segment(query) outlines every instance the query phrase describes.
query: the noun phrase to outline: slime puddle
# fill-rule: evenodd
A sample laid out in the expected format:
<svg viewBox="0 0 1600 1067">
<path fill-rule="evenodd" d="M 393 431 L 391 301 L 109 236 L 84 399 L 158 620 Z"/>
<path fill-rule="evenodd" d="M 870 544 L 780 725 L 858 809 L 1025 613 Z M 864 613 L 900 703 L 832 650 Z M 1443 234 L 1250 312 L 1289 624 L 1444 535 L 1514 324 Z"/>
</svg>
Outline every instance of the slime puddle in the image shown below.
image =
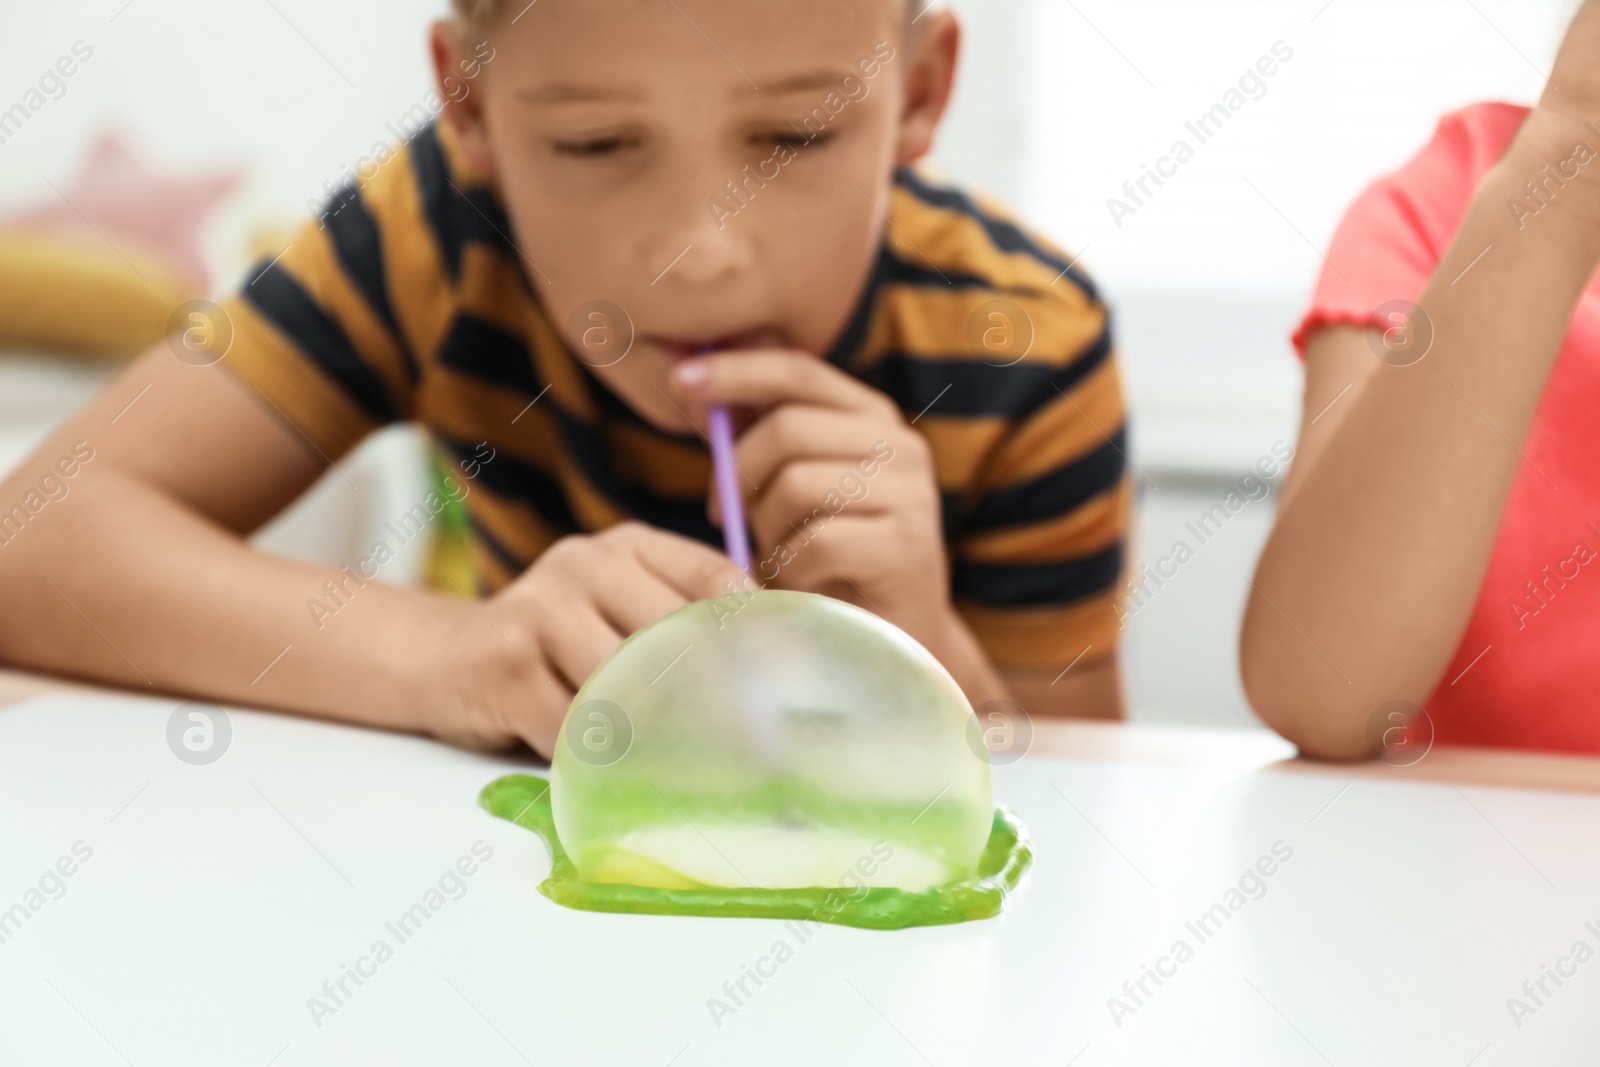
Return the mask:
<svg viewBox="0 0 1600 1067">
<path fill-rule="evenodd" d="M 547 780 L 532 775 L 512 774 L 493 781 L 482 790 L 478 803 L 492 814 L 540 835 L 551 852 L 551 873 L 538 890 L 557 904 L 573 909 L 625 913 L 789 919 L 798 918 L 875 929 L 947 924 L 998 916 L 1007 895 L 1016 889 L 1032 859 L 1032 847 L 1018 818 L 1004 807 L 995 808 L 990 833 L 973 875 L 935 884 L 948 870 L 941 861 L 909 847 L 890 844 L 893 855 L 868 882 L 892 880 L 896 885 L 842 886 L 793 885 L 770 888 L 717 884 L 728 877 L 729 862 L 721 857 L 705 860 L 704 841 L 692 827 L 640 827 L 623 836 L 590 870 L 603 880 L 582 880 L 556 833 Z M 753 882 L 758 871 L 767 884 L 803 879 L 803 872 L 825 865 L 842 873 L 853 870 L 862 856 L 881 855 L 883 844 L 844 833 L 766 830 L 747 826 L 719 828 L 713 839 L 728 842 Z M 656 884 L 645 886 L 623 881 L 632 874 Z"/>
</svg>

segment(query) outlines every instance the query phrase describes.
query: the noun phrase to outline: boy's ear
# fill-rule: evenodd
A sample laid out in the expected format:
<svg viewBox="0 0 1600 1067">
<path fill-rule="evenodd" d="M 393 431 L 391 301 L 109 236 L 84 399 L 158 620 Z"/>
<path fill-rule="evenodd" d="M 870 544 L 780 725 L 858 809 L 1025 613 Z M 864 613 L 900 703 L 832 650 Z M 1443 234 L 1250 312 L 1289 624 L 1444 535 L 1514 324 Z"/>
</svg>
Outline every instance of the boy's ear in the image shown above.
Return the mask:
<svg viewBox="0 0 1600 1067">
<path fill-rule="evenodd" d="M 936 10 L 923 15 L 907 37 L 904 47 L 911 51 L 908 62 L 896 150 L 896 166 L 907 166 L 918 160 L 930 150 L 939 123 L 946 109 L 953 87 L 961 36 L 959 23 L 949 10 Z"/>
<path fill-rule="evenodd" d="M 476 61 L 464 46 L 457 25 L 446 18 L 434 22 L 431 28 L 430 45 L 437 90 L 443 103 L 441 120 L 449 124 L 456 141 L 472 170 L 490 178 L 495 172 L 482 105 L 481 88 L 478 83 L 462 81 L 461 71 L 478 68 Z M 470 86 L 463 95 L 462 85 Z"/>
</svg>

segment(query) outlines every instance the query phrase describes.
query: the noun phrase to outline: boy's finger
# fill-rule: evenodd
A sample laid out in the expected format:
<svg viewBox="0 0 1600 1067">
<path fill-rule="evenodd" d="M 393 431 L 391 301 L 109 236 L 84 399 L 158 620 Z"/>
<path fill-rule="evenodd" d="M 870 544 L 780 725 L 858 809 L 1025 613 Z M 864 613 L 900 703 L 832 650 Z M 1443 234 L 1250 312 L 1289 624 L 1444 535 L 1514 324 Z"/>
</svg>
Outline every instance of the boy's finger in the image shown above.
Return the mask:
<svg viewBox="0 0 1600 1067">
<path fill-rule="evenodd" d="M 900 550 L 895 539 L 896 527 L 891 518 L 881 514 L 847 512 L 831 518 L 824 537 L 813 534 L 809 540 L 800 533 L 791 533 L 776 554 L 788 561 L 782 569 L 780 581 L 785 587 L 814 591 L 833 589 L 842 586 L 857 589 L 871 575 L 892 564 L 892 555 Z M 855 601 L 854 597 L 846 595 L 844 599 Z"/>
<path fill-rule="evenodd" d="M 780 403 L 804 403 L 845 410 L 873 410 L 888 404 L 887 397 L 818 358 L 796 352 L 775 350 L 744 350 L 695 358 L 679 364 L 673 369 L 673 384 L 686 400 L 704 405 L 719 403 L 763 410 Z"/>
<path fill-rule="evenodd" d="M 623 638 L 595 609 L 593 605 L 581 601 L 556 617 L 545 620 L 543 644 L 553 665 L 572 690 L 581 687 L 595 667 L 614 651 Z"/>
<path fill-rule="evenodd" d="M 752 526 L 760 545 L 770 549 L 798 537 L 808 542 L 829 528 L 835 516 L 848 507 L 859 512 L 865 508 L 870 494 L 865 481 L 859 477 L 847 480 L 849 488 L 841 485 L 842 472 L 837 461 L 804 460 L 785 464 L 768 485 L 750 502 L 749 513 Z"/>
<path fill-rule="evenodd" d="M 685 595 L 665 582 L 633 556 L 623 556 L 616 559 L 615 564 L 592 576 L 591 594 L 599 610 L 623 636 L 627 636 L 679 609 L 688 601 Z"/>
<path fill-rule="evenodd" d="M 556 682 L 552 687 L 540 686 L 541 697 L 520 704 L 508 715 L 505 726 L 547 760 L 552 757 L 557 736 L 575 691 L 560 682 Z"/>
<path fill-rule="evenodd" d="M 709 546 L 679 535 L 636 524 L 630 524 L 627 532 L 622 535 L 642 566 L 662 582 L 683 596 L 688 602 L 727 594 L 730 582 L 737 589 L 748 577 L 724 555 Z"/>
<path fill-rule="evenodd" d="M 837 468 L 835 478 L 854 472 L 863 473 L 858 464 L 865 462 L 875 475 L 878 465 L 873 449 L 885 440 L 888 429 L 878 421 L 864 418 L 859 414 L 802 404 L 781 406 L 758 420 L 737 441 L 734 452 L 735 463 L 742 475 L 763 489 L 781 465 L 799 459 L 832 460 Z"/>
</svg>

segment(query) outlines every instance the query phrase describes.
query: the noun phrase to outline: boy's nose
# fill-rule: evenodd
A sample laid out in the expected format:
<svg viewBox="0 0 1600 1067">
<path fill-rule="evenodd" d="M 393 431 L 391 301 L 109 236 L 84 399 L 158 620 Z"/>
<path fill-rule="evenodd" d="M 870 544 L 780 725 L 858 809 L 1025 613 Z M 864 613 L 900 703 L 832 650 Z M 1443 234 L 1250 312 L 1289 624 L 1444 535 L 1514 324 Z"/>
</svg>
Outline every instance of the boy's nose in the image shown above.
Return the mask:
<svg viewBox="0 0 1600 1067">
<path fill-rule="evenodd" d="M 657 256 L 662 264 L 673 263 L 658 277 L 657 284 L 664 285 L 674 281 L 680 285 L 700 286 L 728 281 L 750 272 L 758 261 L 754 219 L 731 215 L 720 208 L 714 211 L 711 205 L 712 197 L 702 192 L 671 233 L 657 244 Z M 741 214 L 753 214 L 747 206 Z"/>
</svg>

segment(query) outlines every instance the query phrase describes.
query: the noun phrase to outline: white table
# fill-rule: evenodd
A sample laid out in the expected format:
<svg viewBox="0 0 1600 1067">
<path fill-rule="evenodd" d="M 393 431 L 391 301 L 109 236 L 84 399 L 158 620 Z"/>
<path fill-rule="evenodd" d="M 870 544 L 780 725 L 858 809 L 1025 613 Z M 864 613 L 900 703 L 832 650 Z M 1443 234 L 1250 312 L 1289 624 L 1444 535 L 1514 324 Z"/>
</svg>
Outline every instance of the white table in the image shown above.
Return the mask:
<svg viewBox="0 0 1600 1067">
<path fill-rule="evenodd" d="M 996 773 L 996 797 L 1020 813 L 1036 841 L 1037 865 L 1000 920 L 887 933 L 826 927 L 804 942 L 781 923 L 563 911 L 534 891 L 547 872 L 543 842 L 474 803 L 481 786 L 532 764 L 470 755 L 432 741 L 231 709 L 232 740 L 222 759 L 202 767 L 180 761 L 165 741 L 174 701 L 66 691 L 0 709 L 0 917 L 64 856 L 74 873 L 0 944 L 0 1064 L 1593 1064 L 1600 1048 L 1600 958 L 1581 965 L 1518 1027 L 1506 1001 L 1581 940 L 1600 952 L 1600 796 L 1406 780 L 1385 770 L 1274 765 L 1283 743 L 1262 736 L 1220 735 L 1209 743 L 1174 732 L 1106 759 L 1125 726 L 1041 732 L 1048 752 L 1075 738 L 1078 758 L 1033 755 Z M 493 853 L 402 942 L 387 926 L 477 847 Z M 1216 919 L 1203 943 L 1184 923 L 1197 921 L 1263 856 L 1293 850 L 1262 882 L 1264 893 Z M 759 963 L 771 976 L 715 1021 L 707 1001 Z M 337 1004 L 323 989 L 383 940 L 393 957 L 363 963 Z M 1593 761 L 1507 765 L 1595 781 Z M 1124 989 L 1149 963 L 1170 973 L 1136 1002 Z M 781 939 L 794 954 L 780 964 L 763 960 Z M 1193 958 L 1163 962 L 1176 940 Z"/>
</svg>

